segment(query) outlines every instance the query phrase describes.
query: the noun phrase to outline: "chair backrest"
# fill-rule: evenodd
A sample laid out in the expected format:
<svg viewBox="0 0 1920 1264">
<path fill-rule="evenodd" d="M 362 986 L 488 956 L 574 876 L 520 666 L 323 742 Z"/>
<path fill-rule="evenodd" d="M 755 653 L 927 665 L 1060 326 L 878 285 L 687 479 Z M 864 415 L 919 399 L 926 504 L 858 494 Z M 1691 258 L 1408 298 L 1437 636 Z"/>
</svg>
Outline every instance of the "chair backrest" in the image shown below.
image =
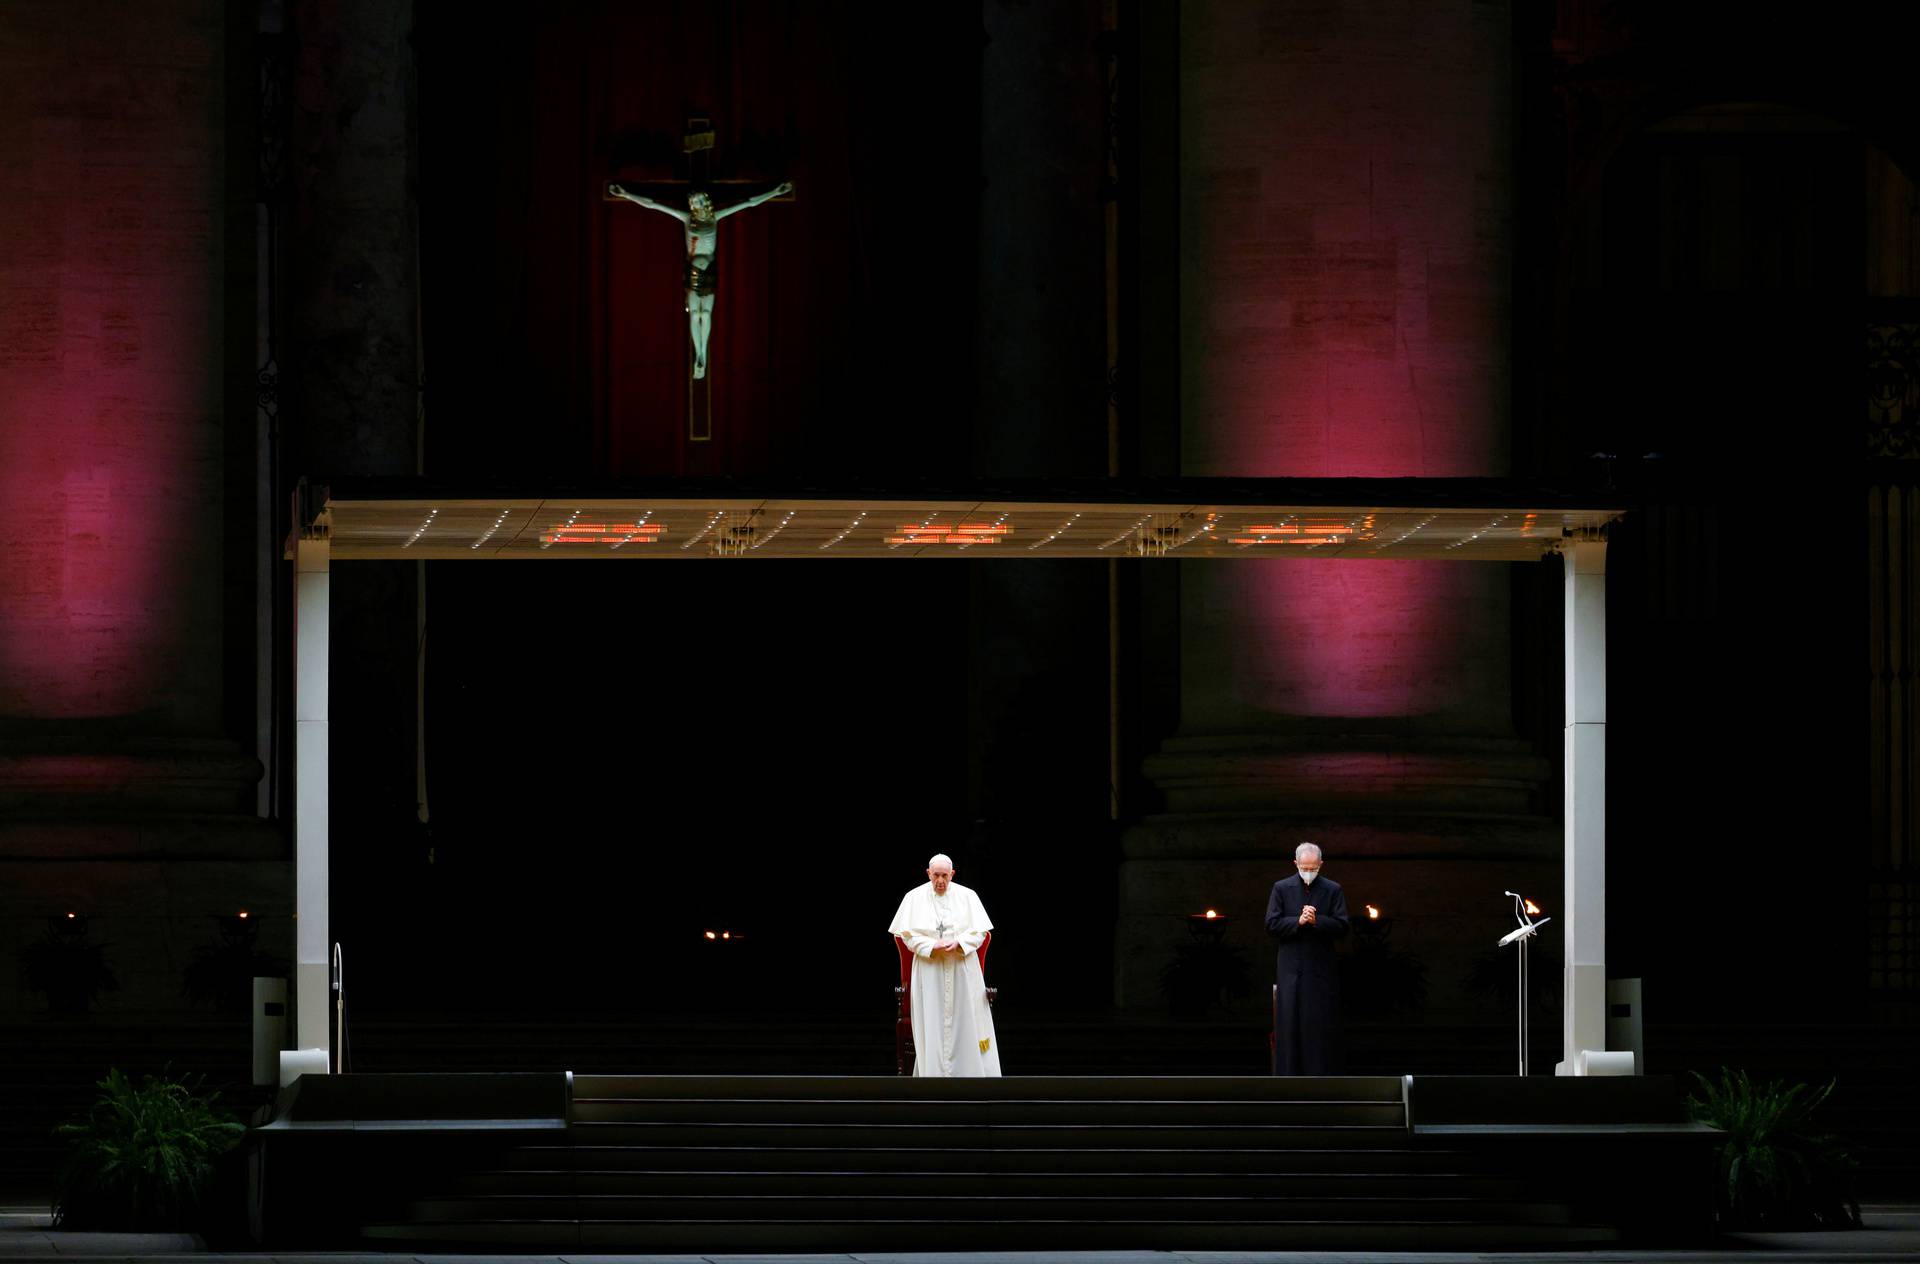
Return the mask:
<svg viewBox="0 0 1920 1264">
<path fill-rule="evenodd" d="M 904 988 L 910 988 L 913 954 L 902 937 L 894 936 L 899 959 L 900 986 Z"/>
<path fill-rule="evenodd" d="M 900 987 L 910 989 L 914 955 L 901 936 L 894 936 L 899 961 Z M 977 953 L 983 974 L 988 950 L 992 939 L 992 931 L 985 934 Z"/>
</svg>

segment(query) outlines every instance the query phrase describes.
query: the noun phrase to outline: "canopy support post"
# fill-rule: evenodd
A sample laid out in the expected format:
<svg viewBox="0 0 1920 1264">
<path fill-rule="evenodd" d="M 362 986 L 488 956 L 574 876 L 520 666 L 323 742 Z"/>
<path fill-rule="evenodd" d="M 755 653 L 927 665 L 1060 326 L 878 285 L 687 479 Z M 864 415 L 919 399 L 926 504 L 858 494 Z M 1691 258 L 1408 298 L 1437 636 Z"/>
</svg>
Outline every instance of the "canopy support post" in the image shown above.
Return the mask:
<svg viewBox="0 0 1920 1264">
<path fill-rule="evenodd" d="M 330 1012 L 328 814 L 329 792 L 329 679 L 330 551 L 327 539 L 295 540 L 294 629 L 296 668 L 294 690 L 296 789 L 294 831 L 295 875 L 295 993 L 297 1049 L 327 1049 L 331 1066 Z"/>
<path fill-rule="evenodd" d="M 1602 529 L 1581 531 L 1563 545 L 1565 617 L 1564 820 L 1564 895 L 1563 1060 L 1555 1067 L 1558 1075 L 1585 1074 L 1584 1052 L 1606 1049 L 1606 871 L 1605 858 L 1606 730 L 1606 543 Z"/>
</svg>

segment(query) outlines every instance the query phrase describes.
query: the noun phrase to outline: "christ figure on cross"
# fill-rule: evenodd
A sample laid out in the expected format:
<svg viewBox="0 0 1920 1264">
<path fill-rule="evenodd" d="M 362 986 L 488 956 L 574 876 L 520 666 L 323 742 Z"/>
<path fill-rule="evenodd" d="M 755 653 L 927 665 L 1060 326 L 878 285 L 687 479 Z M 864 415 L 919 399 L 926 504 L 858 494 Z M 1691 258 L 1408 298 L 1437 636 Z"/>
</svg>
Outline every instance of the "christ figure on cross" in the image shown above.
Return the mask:
<svg viewBox="0 0 1920 1264">
<path fill-rule="evenodd" d="M 716 281 L 717 224 L 722 218 L 792 192 L 794 186 L 789 180 L 770 191 L 717 210 L 705 191 L 690 192 L 686 211 L 625 189 L 617 183 L 609 184 L 608 193 L 673 217 L 684 224 L 687 256 L 685 279 L 686 305 L 694 354 L 693 377 L 699 379 L 706 376 L 708 339 L 710 334 Z"/>
</svg>

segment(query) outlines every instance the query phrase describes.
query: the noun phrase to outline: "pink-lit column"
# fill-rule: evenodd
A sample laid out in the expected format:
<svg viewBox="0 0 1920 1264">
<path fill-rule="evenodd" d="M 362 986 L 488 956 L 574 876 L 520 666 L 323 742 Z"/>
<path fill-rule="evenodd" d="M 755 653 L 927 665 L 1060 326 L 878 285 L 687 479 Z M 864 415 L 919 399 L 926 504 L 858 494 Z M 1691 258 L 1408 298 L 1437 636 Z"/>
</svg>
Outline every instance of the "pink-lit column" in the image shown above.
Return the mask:
<svg viewBox="0 0 1920 1264">
<path fill-rule="evenodd" d="M 245 534 L 254 506 L 243 486 L 254 459 L 253 373 L 245 318 L 232 304 L 250 285 L 252 216 L 247 197 L 256 161 L 250 143 L 236 156 L 225 125 L 257 110 L 252 39 L 232 40 L 231 7 L 212 0 L 10 0 L 0 21 L 0 463 L 0 885 L 0 955 L 40 935 L 47 916 L 83 915 L 120 985 L 94 1003 L 121 1016 L 182 1009 L 182 973 L 215 933 L 211 919 L 246 912 L 262 951 L 282 955 L 290 891 L 278 831 L 255 817 L 251 608 L 254 600 Z M 13 969 L 0 970 L 0 1011 L 19 1014 L 42 1005 Z"/>
<path fill-rule="evenodd" d="M 0 59 L 0 166 L 7 194 L 0 201 L 0 498 L 8 509 L 0 535 L 0 720 L 125 733 L 144 740 L 220 734 L 222 701 L 219 540 L 222 437 L 220 114 L 220 5 L 203 2 L 172 5 L 24 3 L 7 7 L 11 33 Z"/>
<path fill-rule="evenodd" d="M 1181 471 L 1187 475 L 1355 478 L 1503 476 L 1509 469 L 1511 15 L 1506 5 L 1447 0 L 1396 9 L 1390 21 L 1357 0 L 1302 6 L 1223 0 L 1181 8 Z M 1421 942 L 1436 1000 L 1452 1005 L 1474 954 L 1463 931 L 1483 890 L 1497 919 L 1501 890 L 1556 881 L 1555 832 L 1538 804 L 1552 767 L 1514 734 L 1511 717 L 1510 574 L 1501 564 L 1293 559 L 1181 562 L 1181 728 L 1146 765 L 1168 811 L 1126 837 L 1117 987 L 1123 1004 L 1152 1005 L 1180 913 L 1234 904 L 1234 934 L 1264 948 L 1258 925 L 1269 883 L 1290 872 L 1293 843 L 1308 837 L 1328 848 L 1327 872 L 1390 908 L 1399 934 Z"/>
<path fill-rule="evenodd" d="M 1503 476 L 1509 464 L 1509 19 L 1505 6 L 1450 0 L 1410 7 L 1388 23 L 1364 3 L 1292 6 L 1226 2 L 1182 9 L 1182 473 L 1197 475 L 1359 478 Z M 1509 733 L 1507 578 L 1502 570 L 1412 560 L 1334 567 L 1291 561 L 1263 567 L 1187 565 L 1183 573 L 1183 731 L 1195 733 L 1298 731 L 1505 736 Z"/>
</svg>

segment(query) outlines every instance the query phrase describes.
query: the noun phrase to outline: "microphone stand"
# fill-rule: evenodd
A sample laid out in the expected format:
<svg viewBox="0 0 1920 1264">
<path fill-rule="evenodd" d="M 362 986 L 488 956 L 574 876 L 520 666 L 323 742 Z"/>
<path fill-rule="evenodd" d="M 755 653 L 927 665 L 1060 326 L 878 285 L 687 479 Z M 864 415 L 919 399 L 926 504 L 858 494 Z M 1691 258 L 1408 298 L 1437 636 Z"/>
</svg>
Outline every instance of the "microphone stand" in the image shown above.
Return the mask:
<svg viewBox="0 0 1920 1264">
<path fill-rule="evenodd" d="M 344 978 L 343 955 L 341 945 L 337 942 L 333 945 L 332 958 L 332 987 L 335 1005 L 335 1036 L 333 1044 L 334 1074 L 345 1073 L 347 1067 L 346 1032 L 344 1013 Z"/>
<path fill-rule="evenodd" d="M 1524 899 L 1518 893 L 1507 891 L 1505 895 L 1512 897 L 1518 928 L 1501 938 L 1497 947 L 1517 944 L 1518 994 L 1517 998 L 1518 1020 L 1518 1074 L 1523 1078 L 1529 1074 L 1529 1044 L 1530 1024 L 1528 946 L 1540 927 L 1552 919 L 1542 918 L 1536 922 L 1528 916 Z"/>
</svg>

